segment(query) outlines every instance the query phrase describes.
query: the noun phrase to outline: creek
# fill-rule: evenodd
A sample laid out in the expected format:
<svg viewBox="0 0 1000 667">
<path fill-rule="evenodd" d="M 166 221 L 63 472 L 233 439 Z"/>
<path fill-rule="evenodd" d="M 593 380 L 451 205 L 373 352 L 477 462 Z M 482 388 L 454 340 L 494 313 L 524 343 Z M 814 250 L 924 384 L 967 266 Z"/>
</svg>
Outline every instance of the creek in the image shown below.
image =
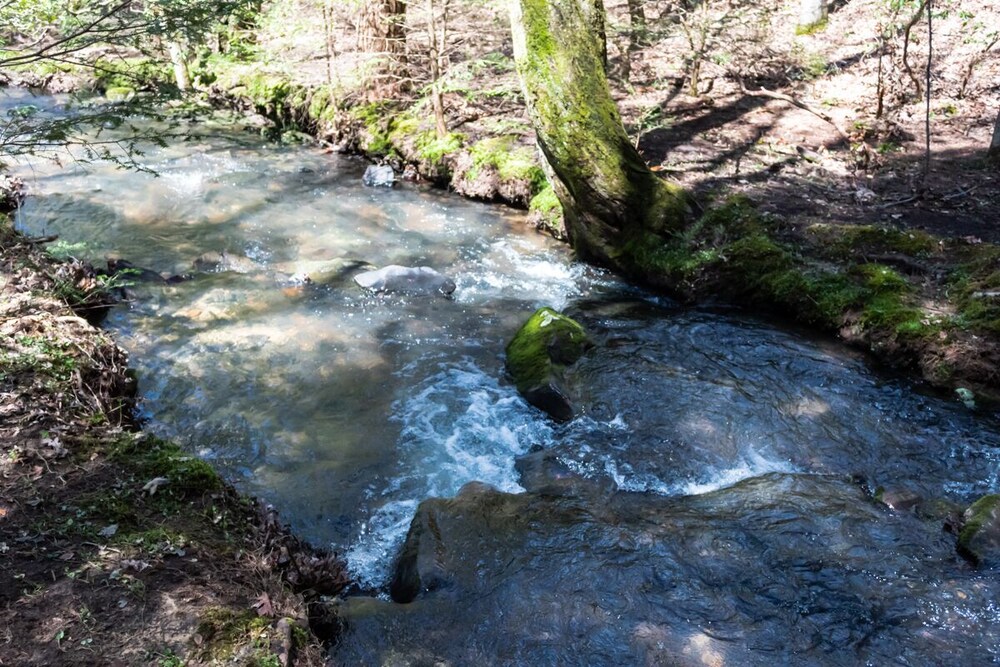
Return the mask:
<svg viewBox="0 0 1000 667">
<path fill-rule="evenodd" d="M 849 664 L 986 664 L 1000 661 L 1000 582 L 960 558 L 942 526 L 950 510 L 1000 488 L 1000 420 L 920 391 L 909 383 L 874 372 L 861 357 L 833 343 L 737 313 L 684 308 L 573 260 L 565 247 L 526 228 L 523 214 L 469 202 L 409 183 L 387 190 L 362 187 L 363 162 L 314 149 L 276 146 L 225 125 L 205 126 L 202 136 L 147 150 L 141 161 L 159 176 L 103 166 L 36 161 L 22 171 L 32 194 L 17 215 L 18 227 L 32 235 L 59 234 L 61 249 L 100 264 L 110 256 L 189 281 L 135 284 L 105 324 L 131 354 L 149 430 L 178 441 L 214 465 L 239 489 L 266 499 L 306 538 L 343 553 L 363 592 L 339 602 L 345 633 L 332 654 L 340 664 Z M 582 416 L 557 425 L 522 400 L 503 374 L 503 347 L 531 312 L 543 305 L 563 310 L 583 323 L 597 344 L 571 372 Z M 351 271 L 364 265 L 430 265 L 455 280 L 452 297 L 369 294 L 351 281 Z M 10 90 L 3 107 L 31 102 L 57 114 L 56 101 Z M 877 486 L 906 501 L 895 511 L 872 497 Z M 395 598 L 387 590 L 404 540 Z M 325 284 L 301 284 L 306 275 L 323 276 Z"/>
</svg>

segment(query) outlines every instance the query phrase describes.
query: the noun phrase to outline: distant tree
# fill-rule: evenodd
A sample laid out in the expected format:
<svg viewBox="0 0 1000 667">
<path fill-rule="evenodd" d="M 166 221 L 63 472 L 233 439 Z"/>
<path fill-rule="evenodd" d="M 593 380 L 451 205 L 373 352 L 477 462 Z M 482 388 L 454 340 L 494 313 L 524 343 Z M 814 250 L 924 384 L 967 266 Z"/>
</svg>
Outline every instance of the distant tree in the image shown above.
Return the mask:
<svg viewBox="0 0 1000 667">
<path fill-rule="evenodd" d="M 828 9 L 826 0 L 800 0 L 799 5 L 799 16 L 797 26 L 798 32 L 808 32 L 822 25 L 826 22 Z"/>
<path fill-rule="evenodd" d="M 648 168 L 624 130 L 618 110 L 610 94 L 606 74 L 605 14 L 602 0 L 510 0 L 514 53 L 529 113 L 543 157 L 550 168 L 552 185 L 564 209 L 567 233 L 576 252 L 584 258 L 628 272 L 632 271 L 626 249 L 631 242 L 680 231 L 690 212 L 687 196 L 681 189 L 662 180 Z"/>
<path fill-rule="evenodd" d="M 426 0 L 427 26 L 429 40 L 430 94 L 437 136 L 442 139 L 447 133 L 442 86 L 442 77 L 447 67 L 448 21 L 450 5 L 450 0 Z"/>
<path fill-rule="evenodd" d="M 370 79 L 369 92 L 375 97 L 391 97 L 408 88 L 406 46 L 406 14 L 407 4 L 405 0 L 364 0 L 359 27 L 359 49 L 374 56 L 370 63 L 370 69 L 367 73 Z"/>
</svg>

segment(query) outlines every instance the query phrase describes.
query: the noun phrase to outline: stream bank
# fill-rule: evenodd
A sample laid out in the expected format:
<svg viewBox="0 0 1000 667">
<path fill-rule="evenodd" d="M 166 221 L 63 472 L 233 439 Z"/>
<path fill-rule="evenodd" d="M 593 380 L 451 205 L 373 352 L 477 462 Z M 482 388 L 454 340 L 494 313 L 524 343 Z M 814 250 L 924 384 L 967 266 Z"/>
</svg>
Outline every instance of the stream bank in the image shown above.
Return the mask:
<svg viewBox="0 0 1000 667">
<path fill-rule="evenodd" d="M 135 386 L 126 354 L 108 335 L 87 322 L 103 279 L 79 262 L 56 262 L 34 241 L 15 232 L 5 213 L 0 221 L 0 443 L 0 621 L 5 629 L 0 639 L 0 663 L 24 665 L 241 664 L 324 665 L 320 636 L 331 637 L 318 596 L 337 594 L 347 583 L 342 560 L 309 546 L 288 532 L 272 509 L 235 491 L 207 465 L 172 444 L 140 431 L 134 416 Z"/>
</svg>

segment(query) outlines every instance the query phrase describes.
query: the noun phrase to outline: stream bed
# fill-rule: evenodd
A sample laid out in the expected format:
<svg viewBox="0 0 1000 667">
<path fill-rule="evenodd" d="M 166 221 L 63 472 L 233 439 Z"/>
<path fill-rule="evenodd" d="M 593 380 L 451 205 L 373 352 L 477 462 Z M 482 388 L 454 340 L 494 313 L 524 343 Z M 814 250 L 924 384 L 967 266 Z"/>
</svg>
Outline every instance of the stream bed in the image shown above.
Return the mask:
<svg viewBox="0 0 1000 667">
<path fill-rule="evenodd" d="M 148 150 L 141 160 L 159 176 L 101 166 L 37 162 L 21 170 L 32 194 L 17 215 L 18 227 L 33 235 L 59 234 L 57 249 L 100 264 L 113 257 L 184 281 L 136 283 L 106 322 L 132 356 L 149 430 L 177 440 L 214 465 L 241 490 L 266 498 L 303 537 L 342 552 L 363 591 L 338 603 L 345 631 L 332 656 L 337 664 L 727 665 L 746 664 L 986 664 L 1000 662 L 1000 587 L 995 572 L 976 569 L 955 554 L 954 537 L 941 528 L 953 510 L 1000 488 L 1000 423 L 995 416 L 919 392 L 908 383 L 880 375 L 843 347 L 741 315 L 684 308 L 572 260 L 565 247 L 526 228 L 523 214 L 478 204 L 409 183 L 388 190 L 362 187 L 363 162 L 314 149 L 267 145 L 251 134 L 221 125 L 196 138 Z M 563 310 L 586 326 L 597 345 L 571 371 L 582 416 L 557 425 L 522 400 L 503 374 L 503 347 L 527 317 L 541 305 Z M 357 270 L 393 264 L 434 267 L 457 283 L 451 297 L 369 294 L 350 280 Z M 56 102 L 12 90 L 3 106 L 33 102 L 55 112 Z M 894 510 L 873 497 L 880 486 L 897 502 Z"/>
</svg>

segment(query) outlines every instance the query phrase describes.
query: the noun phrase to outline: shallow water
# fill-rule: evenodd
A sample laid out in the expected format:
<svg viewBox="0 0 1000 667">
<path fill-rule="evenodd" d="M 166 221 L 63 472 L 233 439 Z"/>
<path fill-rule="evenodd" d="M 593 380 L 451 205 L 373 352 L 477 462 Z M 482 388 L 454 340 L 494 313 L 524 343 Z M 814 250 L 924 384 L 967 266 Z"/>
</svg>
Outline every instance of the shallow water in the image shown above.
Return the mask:
<svg viewBox="0 0 1000 667">
<path fill-rule="evenodd" d="M 361 187 L 362 163 L 315 149 L 267 146 L 250 134 L 218 126 L 209 135 L 148 152 L 143 159 L 160 177 L 94 166 L 61 167 L 43 161 L 23 170 L 33 194 L 18 215 L 18 225 L 33 234 L 59 233 L 61 246 L 96 262 L 115 256 L 166 274 L 191 274 L 186 283 L 135 285 L 129 302 L 108 319 L 139 370 L 142 408 L 154 432 L 177 439 L 213 463 L 241 488 L 271 501 L 303 536 L 341 551 L 361 584 L 384 591 L 393 561 L 421 500 L 452 496 L 473 479 L 514 494 L 524 490 L 514 463 L 539 446 L 552 454 L 567 476 L 596 480 L 609 495 L 587 501 L 573 530 L 555 530 L 542 521 L 508 539 L 456 523 L 455 544 L 482 557 L 517 546 L 511 558 L 525 567 L 484 567 L 478 584 L 459 583 L 404 606 L 382 600 L 376 613 L 346 609 L 353 623 L 340 650 L 345 662 L 384 660 L 402 650 L 463 663 L 493 653 L 505 665 L 569 654 L 596 664 L 658 663 L 669 653 L 682 664 L 741 664 L 771 650 L 782 661 L 820 661 L 863 641 L 878 647 L 849 655 L 875 661 L 901 654 L 900 664 L 955 662 L 950 657 L 997 660 L 997 584 L 956 557 L 940 523 L 889 512 L 847 479 L 964 504 L 999 488 L 1000 432 L 996 419 L 873 373 L 857 354 L 741 316 L 683 309 L 572 261 L 564 247 L 525 229 L 523 216 L 405 183 L 392 191 Z M 572 373 L 583 416 L 557 426 L 521 400 L 503 375 L 503 347 L 525 318 L 540 305 L 566 310 L 585 324 L 597 343 Z M 529 632 L 533 611 L 516 601 L 526 588 L 563 590 L 566 581 L 621 560 L 621 569 L 591 598 L 612 601 L 612 590 L 669 590 L 669 595 L 650 594 L 626 616 L 636 622 L 624 629 L 592 617 L 581 625 L 589 594 L 546 598 L 570 611 L 540 640 L 503 654 L 492 631 Z M 367 294 L 344 276 L 327 286 L 301 285 L 294 277 L 344 263 L 430 265 L 456 280 L 453 298 Z M 620 539 L 630 545 L 651 530 L 660 549 L 586 548 L 581 532 L 608 541 L 606 524 L 587 517 L 621 503 Z M 810 635 L 835 633 L 831 640 L 802 639 L 789 654 L 773 646 L 802 620 L 809 603 Z M 195 269 L 195 259 L 213 250 L 240 259 L 234 271 Z M 881 613 L 858 597 L 892 600 L 886 618 L 853 625 L 855 615 Z M 566 645 L 582 627 L 605 638 L 572 654 Z M 739 500 L 749 489 L 776 488 L 768 507 Z M 510 511 L 532 513 L 545 496 L 519 494 Z M 454 629 L 431 647 L 424 629 L 434 622 Z M 478 612 L 468 618 L 441 611 L 457 599 Z M 724 620 L 729 626 L 706 639 L 697 630 Z M 784 587 L 768 600 L 769 581 Z M 823 563 L 824 552 L 845 554 Z M 567 552 L 576 564 L 562 569 Z"/>
</svg>

